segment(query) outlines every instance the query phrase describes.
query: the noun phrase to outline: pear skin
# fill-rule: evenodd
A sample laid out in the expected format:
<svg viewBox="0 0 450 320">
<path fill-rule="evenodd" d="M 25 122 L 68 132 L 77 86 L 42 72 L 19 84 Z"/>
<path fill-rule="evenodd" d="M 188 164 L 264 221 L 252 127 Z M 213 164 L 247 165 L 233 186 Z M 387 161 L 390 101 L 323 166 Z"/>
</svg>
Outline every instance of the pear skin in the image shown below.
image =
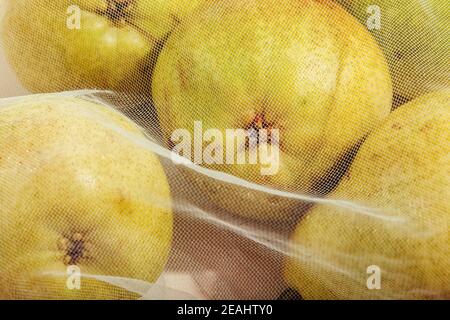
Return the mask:
<svg viewBox="0 0 450 320">
<path fill-rule="evenodd" d="M 404 3 L 394 0 L 337 0 L 341 4 L 359 19 L 362 23 L 368 27 L 382 48 L 387 58 L 392 74 L 395 94 L 403 99 L 412 99 L 433 91 L 445 89 L 450 86 L 450 65 L 449 60 L 450 44 L 448 40 L 450 36 L 450 6 L 445 1 L 437 0 L 422 1 L 418 0 L 411 0 Z M 380 25 L 376 24 L 374 19 L 379 19 Z"/>
<path fill-rule="evenodd" d="M 113 109 L 97 103 L 81 99 L 51 95 L 40 95 L 27 97 L 0 107 L 0 233 L 0 297 L 4 299 L 130 299 L 139 297 L 134 293 L 90 277 L 96 275 L 137 279 L 151 283 L 156 281 L 163 270 L 169 254 L 172 236 L 172 216 L 169 186 L 161 164 L 155 154 L 137 145 L 133 139 L 143 139 L 141 131 L 132 121 Z M 75 266 L 81 275 L 80 287 L 69 287 L 69 270 Z"/>
<path fill-rule="evenodd" d="M 160 43 L 182 18 L 197 6 L 203 0 L 177 0 L 173 1 L 159 0 L 57 0 L 53 1 L 39 0 L 15 0 L 9 1 L 2 29 L 3 46 L 9 61 L 24 86 L 29 90 L 36 93 L 57 92 L 78 89 L 106 89 L 148 96 L 151 70 L 156 59 L 155 54 Z"/>
<path fill-rule="evenodd" d="M 226 137 L 226 129 L 278 129 L 280 140 L 271 142 L 280 152 L 278 173 L 270 175 L 261 175 L 262 164 L 201 164 L 206 167 L 224 172 L 252 182 L 291 192 L 310 193 L 314 186 L 340 158 L 389 114 L 391 108 L 392 90 L 388 67 L 380 49 L 370 34 L 358 21 L 333 1 L 277 0 L 225 1 L 219 0 L 203 4 L 174 30 L 161 52 L 153 78 L 153 96 L 162 128 L 169 146 L 172 133 L 178 129 L 186 129 L 193 135 L 194 121 L 202 121 L 204 130 L 217 129 Z M 196 192 L 204 198 L 209 198 L 219 207 L 245 217 L 268 219 L 292 217 L 294 202 L 284 198 L 242 189 L 237 190 L 232 185 L 213 182 L 200 176 L 192 179 L 199 188 Z M 253 151 L 242 145 L 235 150 Z"/>
<path fill-rule="evenodd" d="M 428 94 L 400 107 L 364 143 L 349 171 L 331 197 L 353 203 L 353 206 L 339 207 L 339 204 L 319 205 L 310 211 L 300 222 L 292 237 L 291 254 L 286 266 L 285 275 L 288 283 L 307 299 L 450 299 L 450 228 L 450 206 L 448 200 L 450 196 L 450 91 L 442 91 Z"/>
</svg>

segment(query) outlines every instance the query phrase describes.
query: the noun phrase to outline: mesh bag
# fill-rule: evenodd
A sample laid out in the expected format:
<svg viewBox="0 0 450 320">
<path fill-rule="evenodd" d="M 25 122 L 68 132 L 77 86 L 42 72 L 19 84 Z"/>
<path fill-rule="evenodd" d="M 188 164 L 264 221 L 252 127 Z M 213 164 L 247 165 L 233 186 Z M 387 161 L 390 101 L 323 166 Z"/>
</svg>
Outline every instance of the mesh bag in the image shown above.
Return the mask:
<svg viewBox="0 0 450 320">
<path fill-rule="evenodd" d="M 294 0 L 53 0 L 0 0 L 1 37 L 0 62 L 0 298 L 9 299 L 446 299 L 450 298 L 450 143 L 449 28 L 450 7 L 440 0 L 398 2 L 389 0 L 332 1 Z"/>
</svg>

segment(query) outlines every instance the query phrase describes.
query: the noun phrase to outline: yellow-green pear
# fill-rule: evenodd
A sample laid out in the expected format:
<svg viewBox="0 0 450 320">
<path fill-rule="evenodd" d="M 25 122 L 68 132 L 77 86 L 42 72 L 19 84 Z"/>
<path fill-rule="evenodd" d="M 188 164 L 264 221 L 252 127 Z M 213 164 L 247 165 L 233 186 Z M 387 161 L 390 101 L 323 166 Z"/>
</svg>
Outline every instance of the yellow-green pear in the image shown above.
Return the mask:
<svg viewBox="0 0 450 320">
<path fill-rule="evenodd" d="M 408 0 L 404 1 L 388 0 L 337 0 L 341 4 L 359 19 L 370 31 L 376 38 L 386 55 L 393 77 L 394 93 L 402 98 L 411 99 L 433 91 L 450 88 L 450 40 L 450 6 L 448 2 L 440 0 Z"/>
<path fill-rule="evenodd" d="M 114 90 L 146 95 L 149 93 L 150 76 L 160 41 L 178 24 L 181 19 L 198 5 L 202 0 L 44 0 L 9 0 L 2 31 L 3 45 L 8 58 L 19 79 L 26 88 L 33 92 L 57 92 L 65 90 L 93 88 Z"/>
<path fill-rule="evenodd" d="M 450 293 L 450 127 L 450 91 L 441 91 L 428 94 L 400 107 L 364 143 L 348 173 L 332 195 L 332 199 L 348 201 L 317 206 L 301 220 L 292 238 L 291 253 L 285 271 L 286 281 L 308 299 L 450 299 Z"/>
<path fill-rule="evenodd" d="M 379 47 L 363 25 L 333 1 L 280 0 L 257 0 L 241 1 L 219 0 L 203 4 L 173 31 L 162 51 L 153 76 L 153 96 L 164 134 L 169 146 L 177 144 L 172 135 L 179 129 L 186 129 L 194 137 L 194 122 L 200 121 L 204 132 L 212 129 L 226 137 L 227 129 L 256 130 L 258 143 L 252 145 L 246 140 L 237 144 L 234 153 L 223 141 L 204 141 L 203 149 L 212 142 L 219 145 L 218 153 L 234 156 L 234 161 L 221 161 L 202 162 L 187 156 L 198 164 L 279 190 L 308 193 L 346 153 L 390 112 L 392 91 L 388 67 Z M 198 186 L 197 194 L 220 207 L 246 217 L 267 219 L 292 217 L 293 202 L 277 196 L 241 189 L 199 176 L 193 179 Z M 243 154 L 248 160 L 251 153 L 257 153 L 267 144 L 280 154 L 271 174 L 262 174 L 261 169 L 267 165 L 260 158 L 255 165 L 247 161 L 240 165 L 236 159 Z M 265 142 L 258 133 L 263 128 L 269 134 Z M 276 130 L 279 134 L 276 139 L 271 136 Z"/>
<path fill-rule="evenodd" d="M 134 139 L 143 139 L 141 131 L 131 120 L 109 107 L 79 98 L 50 95 L 37 95 L 0 103 L 0 298 L 5 299 L 124 299 L 137 298 L 136 294 L 97 279 L 91 276 L 106 276 L 136 279 L 152 283 L 156 281 L 163 270 L 171 247 L 172 231 L 172 214 L 169 188 L 164 171 L 156 155 L 137 144 Z"/>
</svg>

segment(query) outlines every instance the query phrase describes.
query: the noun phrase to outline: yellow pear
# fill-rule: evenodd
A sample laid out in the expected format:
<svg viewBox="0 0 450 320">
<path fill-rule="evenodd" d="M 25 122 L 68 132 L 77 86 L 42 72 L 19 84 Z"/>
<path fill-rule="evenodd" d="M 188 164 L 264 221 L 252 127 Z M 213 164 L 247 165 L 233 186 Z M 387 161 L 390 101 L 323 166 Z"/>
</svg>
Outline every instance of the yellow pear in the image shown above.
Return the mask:
<svg viewBox="0 0 450 320">
<path fill-rule="evenodd" d="M 149 91 L 150 75 L 160 43 L 182 18 L 197 6 L 202 0 L 25 0 L 9 0 L 2 29 L 3 45 L 9 61 L 24 86 L 32 92 L 57 92 L 65 90 L 93 88 L 114 90 L 146 95 Z"/>
<path fill-rule="evenodd" d="M 273 173 L 263 175 L 260 170 L 267 165 L 261 159 L 255 164 L 247 161 L 242 164 L 236 161 L 198 162 L 191 155 L 187 157 L 208 168 L 224 172 L 252 182 L 291 192 L 309 193 L 359 140 L 390 113 L 392 90 L 387 64 L 378 46 L 365 27 L 333 1 L 277 0 L 228 1 L 219 0 L 205 3 L 179 25 L 170 36 L 159 57 L 153 77 L 153 96 L 162 128 L 169 146 L 177 143 L 171 135 L 180 129 L 185 129 L 195 137 L 195 122 L 200 120 L 204 131 L 211 129 L 225 136 L 228 129 L 253 130 L 267 130 L 270 136 L 278 129 L 279 138 L 269 138 L 267 142 L 279 155 Z M 198 187 L 198 194 L 220 207 L 246 217 L 266 219 L 292 217 L 294 203 L 272 195 L 235 188 L 228 183 L 220 184 L 200 176 L 193 179 Z M 246 156 L 267 146 L 259 136 L 256 146 L 245 140 L 236 146 L 234 155 L 222 140 L 218 152 L 236 157 L 242 154 Z"/>
<path fill-rule="evenodd" d="M 142 139 L 143 135 L 140 130 L 132 121 L 113 109 L 97 103 L 74 97 L 63 97 L 51 95 L 39 95 L 1 102 L 0 113 L 0 297 L 4 299 L 36 299 L 40 298 L 99 299 L 137 298 L 135 294 L 92 277 L 97 275 L 129 278 L 152 282 L 156 281 L 165 266 L 171 244 L 172 232 L 172 216 L 169 187 L 162 167 L 156 155 L 134 143 L 132 139 Z"/>
<path fill-rule="evenodd" d="M 308 299 L 450 299 L 450 293 L 450 156 L 450 91 L 429 93 L 397 109 L 381 127 L 371 135 L 363 145 L 348 173 L 333 194 L 333 198 L 347 201 L 317 206 L 301 220 L 292 238 L 292 251 L 286 267 L 285 274 L 288 283 Z"/>
<path fill-rule="evenodd" d="M 410 0 L 403 2 L 395 0 L 336 0 L 353 14 L 365 25 L 376 38 L 387 58 L 393 77 L 394 93 L 404 99 L 412 99 L 433 91 L 444 89 L 450 87 L 450 65 L 449 61 L 450 41 L 450 26 L 448 22 L 450 18 L 450 6 L 446 1 L 438 0 Z"/>
</svg>

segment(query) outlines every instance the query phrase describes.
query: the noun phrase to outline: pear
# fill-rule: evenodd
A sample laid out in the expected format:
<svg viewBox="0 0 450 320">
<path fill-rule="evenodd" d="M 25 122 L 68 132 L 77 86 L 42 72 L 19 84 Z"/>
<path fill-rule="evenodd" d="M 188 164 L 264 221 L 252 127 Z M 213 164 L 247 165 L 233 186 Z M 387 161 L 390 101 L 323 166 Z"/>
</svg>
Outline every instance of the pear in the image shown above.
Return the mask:
<svg viewBox="0 0 450 320">
<path fill-rule="evenodd" d="M 216 129 L 225 137 L 227 129 L 243 129 L 266 130 L 269 139 L 260 139 L 253 147 L 247 140 L 235 147 L 235 160 L 242 152 L 247 157 L 261 147 L 272 147 L 273 152 L 279 153 L 278 170 L 273 174 L 261 174 L 261 169 L 267 165 L 262 160 L 255 164 L 199 163 L 207 168 L 217 170 L 248 181 L 285 191 L 308 193 L 339 161 L 346 153 L 390 112 L 392 96 L 391 80 L 386 62 L 376 42 L 359 22 L 333 1 L 272 0 L 228 1 L 219 0 L 203 4 L 175 29 L 164 46 L 157 63 L 153 77 L 153 97 L 168 147 L 175 145 L 171 135 L 178 129 L 187 129 L 193 137 L 194 121 L 201 121 L 204 130 Z M 196 192 L 203 198 L 211 200 L 218 207 L 245 217 L 269 219 L 290 217 L 296 202 L 265 192 L 256 192 L 196 175 L 192 180 L 197 187 Z M 279 140 L 270 138 L 275 129 L 279 132 Z M 231 152 L 223 146 L 223 153 Z"/>
<path fill-rule="evenodd" d="M 301 220 L 292 238 L 291 255 L 286 266 L 285 275 L 289 284 L 300 292 L 303 297 L 309 299 L 450 299 L 450 228 L 450 206 L 448 200 L 450 196 L 450 91 L 443 91 L 428 94 L 400 107 L 365 141 L 346 176 L 332 195 L 334 199 L 347 200 L 347 205 L 338 202 L 317 206 Z"/>
<path fill-rule="evenodd" d="M 109 107 L 79 98 L 50 95 L 38 95 L 2 103 L 0 110 L 0 237 L 0 298 L 5 299 L 124 299 L 137 298 L 136 294 L 94 277 L 103 276 L 137 279 L 152 283 L 157 280 L 166 263 L 171 245 L 172 233 L 172 214 L 169 188 L 163 168 L 155 154 L 137 145 L 133 139 L 142 139 L 143 135 L 138 127 L 126 117 Z"/>
<path fill-rule="evenodd" d="M 32 92 L 57 92 L 67 90 L 92 88 L 114 90 L 146 96 L 149 91 L 150 75 L 160 43 L 182 18 L 197 6 L 203 0 L 56 0 L 52 1 L 42 0 L 13 0 L 8 3 L 2 31 L 3 45 L 9 61 L 24 86 Z"/>
<path fill-rule="evenodd" d="M 450 26 L 448 22 L 450 18 L 450 6 L 445 1 L 437 0 L 411 0 L 401 4 L 394 0 L 337 0 L 341 4 L 357 17 L 362 23 L 368 27 L 377 40 L 386 55 L 393 77 L 394 93 L 404 99 L 413 99 L 429 92 L 444 89 L 450 87 L 450 68 L 448 52 L 450 51 Z"/>
</svg>

